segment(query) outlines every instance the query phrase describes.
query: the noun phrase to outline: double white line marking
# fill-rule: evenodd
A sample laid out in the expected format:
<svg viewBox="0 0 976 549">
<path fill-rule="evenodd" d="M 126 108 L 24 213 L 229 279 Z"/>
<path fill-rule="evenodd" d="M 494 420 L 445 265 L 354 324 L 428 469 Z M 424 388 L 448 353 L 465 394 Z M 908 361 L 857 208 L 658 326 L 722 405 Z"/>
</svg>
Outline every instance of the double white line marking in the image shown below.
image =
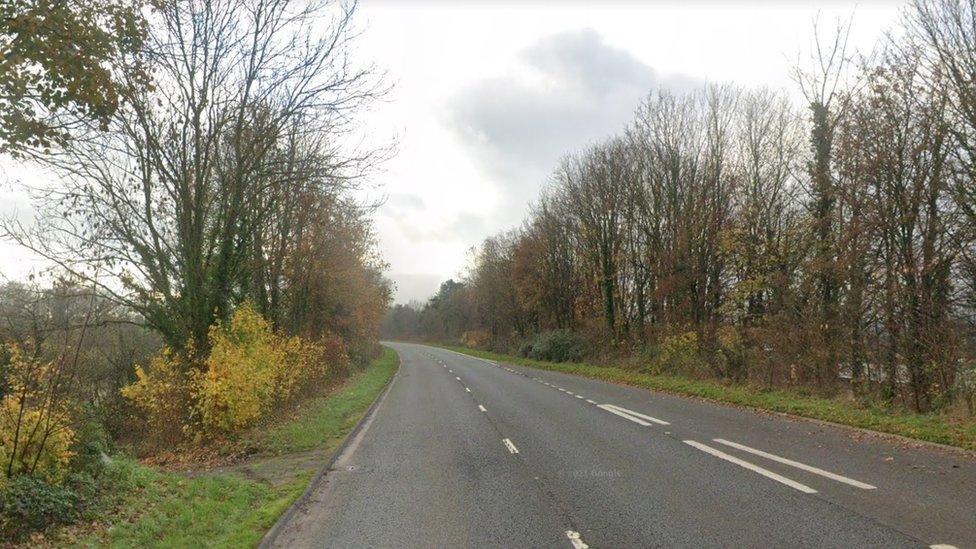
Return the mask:
<svg viewBox="0 0 976 549">
<path fill-rule="evenodd" d="M 629 420 L 643 426 L 648 426 L 654 423 L 660 425 L 671 425 L 666 421 L 611 404 L 601 404 L 597 406 L 604 410 Z"/>
<path fill-rule="evenodd" d="M 715 442 L 780 463 L 790 466 L 865 490 L 872 490 L 876 488 L 872 485 L 815 467 L 730 441 L 723 439 L 713 439 Z M 817 493 L 817 490 L 759 466 L 736 457 L 704 444 L 691 440 L 683 440 L 687 444 L 709 454 L 752 471 L 802 492 L 810 494 Z"/>
<path fill-rule="evenodd" d="M 853 486 L 861 489 L 870 490 L 876 489 L 875 486 L 818 468 L 759 450 L 737 443 L 723 439 L 712 439 L 716 442 L 768 459 L 828 478 L 832 480 Z"/>
</svg>

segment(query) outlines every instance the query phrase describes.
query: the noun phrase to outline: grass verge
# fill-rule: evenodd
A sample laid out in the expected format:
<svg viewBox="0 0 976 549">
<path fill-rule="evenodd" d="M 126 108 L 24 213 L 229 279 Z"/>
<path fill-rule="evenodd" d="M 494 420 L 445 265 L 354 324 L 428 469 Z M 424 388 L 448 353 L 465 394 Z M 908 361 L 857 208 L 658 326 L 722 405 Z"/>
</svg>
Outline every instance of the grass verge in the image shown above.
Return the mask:
<svg viewBox="0 0 976 549">
<path fill-rule="evenodd" d="M 265 532 L 305 489 L 314 471 L 306 470 L 290 473 L 287 482 L 271 483 L 234 472 L 209 473 L 191 477 L 182 474 L 162 472 L 134 462 L 123 462 L 131 469 L 128 475 L 130 488 L 110 526 L 104 527 L 97 533 L 72 543 L 66 539 L 59 539 L 58 545 L 130 547 L 252 547 L 258 544 Z M 263 453 L 275 456 L 334 446 L 353 428 L 395 372 L 399 363 L 396 352 L 384 347 L 382 356 L 330 394 L 310 399 L 294 417 L 253 436 L 253 443 Z"/>
<path fill-rule="evenodd" d="M 821 420 L 972 450 L 976 450 L 976 421 L 955 420 L 936 414 L 917 414 L 900 412 L 878 407 L 861 406 L 854 402 L 805 395 L 783 390 L 767 390 L 747 385 L 726 385 L 716 381 L 698 380 L 675 376 L 647 374 L 610 366 L 597 366 L 581 363 L 551 363 L 457 346 L 439 345 L 444 348 L 477 357 L 577 375 L 637 387 L 682 395 L 699 397 L 715 401 Z"/>
<path fill-rule="evenodd" d="M 308 450 L 321 446 L 331 440 L 341 440 L 358 422 L 362 415 L 396 371 L 399 363 L 398 355 L 391 349 L 384 347 L 383 354 L 372 363 L 369 368 L 357 374 L 336 392 L 314 398 L 302 405 L 302 411 L 292 420 L 252 434 L 249 444 L 263 454 L 277 455 Z"/>
</svg>

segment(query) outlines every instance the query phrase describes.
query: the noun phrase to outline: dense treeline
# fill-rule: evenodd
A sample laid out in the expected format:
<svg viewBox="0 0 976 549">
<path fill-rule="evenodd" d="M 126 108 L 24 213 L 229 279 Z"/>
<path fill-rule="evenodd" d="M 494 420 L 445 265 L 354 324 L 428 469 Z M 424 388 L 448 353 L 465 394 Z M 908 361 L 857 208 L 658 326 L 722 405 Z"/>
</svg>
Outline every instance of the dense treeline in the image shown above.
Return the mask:
<svg viewBox="0 0 976 549">
<path fill-rule="evenodd" d="M 53 275 L 0 287 L 0 529 L 32 525 L 19 511 L 55 497 L 67 503 L 64 516 L 28 516 L 42 527 L 75 514 L 78 475 L 95 474 L 103 460 L 80 459 L 90 446 L 109 453 L 108 434 L 141 452 L 173 448 L 179 443 L 231 437 L 289 401 L 333 381 L 376 353 L 377 330 L 391 293 L 375 250 L 370 205 L 354 192 L 384 151 L 349 149 L 357 111 L 385 92 L 374 69 L 351 62 L 353 5 L 324 2 L 241 0 L 142 3 L 106 0 L 103 11 L 70 1 L 57 14 L 28 1 L 11 5 L 0 38 L 7 60 L 36 59 L 41 71 L 10 71 L 0 95 L 26 108 L 0 120 L 0 149 L 51 170 L 58 182 L 29 188 L 38 219 L 27 226 L 12 218 L 0 220 L 0 237 L 19 243 L 56 265 Z M 50 46 L 23 39 L 20 28 L 41 19 L 65 28 Z M 82 50 L 101 68 L 95 72 L 74 70 L 71 51 Z"/>
<path fill-rule="evenodd" d="M 973 414 L 976 359 L 973 307 L 976 303 L 976 91 L 976 13 L 973 2 L 919 0 L 907 9 L 903 25 L 870 56 L 853 59 L 842 27 L 828 43 L 819 42 L 811 64 L 795 74 L 807 103 L 797 108 L 784 93 L 714 85 L 685 95 L 652 91 L 621 134 L 562 160 L 521 228 L 486 239 L 473 253 L 473 267 L 462 282 L 448 281 L 424 307 L 396 307 L 385 322 L 389 335 L 453 340 L 534 354 L 532 348 L 577 340 L 593 356 L 631 355 L 639 367 L 779 386 L 805 386 L 831 394 L 848 381 L 859 398 L 880 398 L 923 412 L 958 403 Z"/>
</svg>

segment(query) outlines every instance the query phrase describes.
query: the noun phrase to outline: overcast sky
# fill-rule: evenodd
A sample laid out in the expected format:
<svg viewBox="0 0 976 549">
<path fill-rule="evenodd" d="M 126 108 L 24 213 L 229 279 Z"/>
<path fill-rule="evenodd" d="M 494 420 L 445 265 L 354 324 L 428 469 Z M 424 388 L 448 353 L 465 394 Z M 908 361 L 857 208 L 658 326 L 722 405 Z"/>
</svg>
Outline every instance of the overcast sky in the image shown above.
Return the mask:
<svg viewBox="0 0 976 549">
<path fill-rule="evenodd" d="M 800 51 L 810 46 L 812 20 L 818 15 L 826 23 L 855 14 L 851 45 L 866 51 L 898 20 L 899 4 L 889 3 L 754 3 L 617 5 L 553 2 L 524 6 L 514 1 L 483 5 L 441 2 L 423 4 L 361 0 L 358 17 L 362 31 L 356 54 L 386 70 L 394 88 L 387 100 L 365 116 L 371 139 L 380 144 L 396 138 L 397 154 L 373 180 L 369 196 L 387 198 L 375 217 L 381 252 L 391 266 L 388 275 L 397 285 L 396 302 L 427 298 L 442 281 L 463 271 L 469 249 L 490 234 L 519 225 L 559 157 L 617 132 L 628 122 L 639 99 L 655 88 L 688 89 L 709 81 L 792 90 L 789 70 Z M 0 179 L 0 213 L 18 212 L 29 217 L 29 206 L 20 194 L 4 186 L 4 180 L 45 180 L 44 173 L 4 163 Z M 8 278 L 20 277 L 36 266 L 26 254 L 0 243 L 0 273 Z"/>
</svg>

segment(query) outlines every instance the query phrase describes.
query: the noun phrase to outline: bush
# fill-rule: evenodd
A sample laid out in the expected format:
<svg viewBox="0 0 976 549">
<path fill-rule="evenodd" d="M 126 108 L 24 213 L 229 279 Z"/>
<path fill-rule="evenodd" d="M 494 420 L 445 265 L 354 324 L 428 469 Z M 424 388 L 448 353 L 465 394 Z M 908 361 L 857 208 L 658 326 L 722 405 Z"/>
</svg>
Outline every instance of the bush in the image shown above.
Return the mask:
<svg viewBox="0 0 976 549">
<path fill-rule="evenodd" d="M 491 340 L 490 334 L 485 330 L 470 330 L 462 333 L 460 339 L 462 345 L 473 348 L 483 348 L 487 347 Z"/>
<path fill-rule="evenodd" d="M 73 431 L 70 427 L 71 418 L 67 412 L 68 404 L 61 393 L 57 391 L 59 380 L 63 374 L 63 362 L 44 362 L 31 357 L 31 353 L 24 353 L 17 345 L 6 346 L 7 358 L 7 380 L 9 393 L 0 400 L 0 479 L 20 474 L 36 475 L 54 483 L 62 479 L 73 453 L 71 448 L 75 439 Z"/>
<path fill-rule="evenodd" d="M 539 333 L 528 345 L 523 345 L 519 353 L 531 359 L 554 362 L 576 362 L 582 360 L 586 354 L 586 343 L 568 329 Z"/>
<path fill-rule="evenodd" d="M 236 310 L 226 325 L 217 324 L 210 331 L 211 353 L 206 362 L 206 370 L 193 383 L 197 406 L 204 429 L 211 432 L 234 433 L 252 425 L 263 415 L 294 395 L 311 381 L 328 377 L 348 365 L 349 359 L 342 340 L 336 336 L 325 336 L 316 344 L 297 337 L 285 338 L 274 333 L 270 324 L 247 303 Z"/>
<path fill-rule="evenodd" d="M 183 365 L 183 360 L 169 348 L 165 348 L 151 359 L 147 370 L 136 366 L 136 382 L 121 389 L 123 396 L 131 401 L 142 414 L 147 432 L 152 434 L 152 438 L 159 443 L 172 443 L 180 439 L 184 433 L 188 424 L 188 415 L 191 408 L 191 391 Z"/>
<path fill-rule="evenodd" d="M 137 367 L 137 382 L 123 389 L 123 394 L 145 413 L 150 431 L 155 433 L 176 426 L 178 432 L 185 432 L 188 428 L 199 429 L 208 434 L 233 434 L 251 426 L 260 418 L 295 395 L 314 380 L 322 380 L 346 371 L 350 361 L 344 342 L 338 336 L 327 334 L 315 343 L 296 337 L 283 337 L 274 332 L 271 325 L 249 304 L 245 303 L 236 310 L 228 322 L 214 324 L 208 334 L 210 353 L 200 368 L 192 368 L 182 363 L 168 348 L 152 359 L 148 372 Z"/>
<path fill-rule="evenodd" d="M 717 358 L 719 375 L 741 381 L 746 375 L 749 358 L 748 351 L 740 331 L 734 326 L 722 326 L 716 331 L 719 354 Z"/>
<path fill-rule="evenodd" d="M 270 406 L 277 390 L 282 391 L 290 387 L 300 372 L 283 372 L 279 377 L 278 370 L 285 361 L 285 354 L 277 343 L 269 324 L 248 304 L 235 311 L 227 325 L 216 324 L 211 328 L 209 336 L 212 351 L 206 362 L 206 370 L 194 384 L 195 394 L 203 425 L 209 430 L 234 432 L 250 425 L 260 416 L 264 407 Z"/>
<path fill-rule="evenodd" d="M 645 370 L 653 374 L 666 373 L 678 373 L 691 374 L 701 369 L 702 365 L 699 349 L 699 345 L 697 333 L 693 331 L 689 331 L 664 337 L 660 343 L 648 350 L 651 358 Z"/>
<path fill-rule="evenodd" d="M 55 525 L 70 523 L 78 517 L 78 498 L 76 493 L 67 487 L 49 483 L 41 478 L 29 475 L 19 475 L 8 481 L 0 490 L 0 531 L 16 539 L 34 531 L 42 530 Z"/>
<path fill-rule="evenodd" d="M 0 478 L 5 475 L 11 476 L 23 473 L 31 473 L 52 482 L 59 481 L 64 475 L 73 454 L 74 433 L 68 426 L 68 418 L 63 414 L 52 411 L 45 412 L 25 405 L 22 411 L 20 402 L 13 395 L 8 395 L 0 403 Z"/>
<path fill-rule="evenodd" d="M 81 424 L 75 432 L 75 440 L 72 446 L 73 457 L 71 461 L 71 467 L 73 471 L 84 471 L 88 472 L 99 471 L 103 468 L 105 456 L 111 453 L 113 445 L 110 435 L 100 423 L 90 420 Z"/>
</svg>

